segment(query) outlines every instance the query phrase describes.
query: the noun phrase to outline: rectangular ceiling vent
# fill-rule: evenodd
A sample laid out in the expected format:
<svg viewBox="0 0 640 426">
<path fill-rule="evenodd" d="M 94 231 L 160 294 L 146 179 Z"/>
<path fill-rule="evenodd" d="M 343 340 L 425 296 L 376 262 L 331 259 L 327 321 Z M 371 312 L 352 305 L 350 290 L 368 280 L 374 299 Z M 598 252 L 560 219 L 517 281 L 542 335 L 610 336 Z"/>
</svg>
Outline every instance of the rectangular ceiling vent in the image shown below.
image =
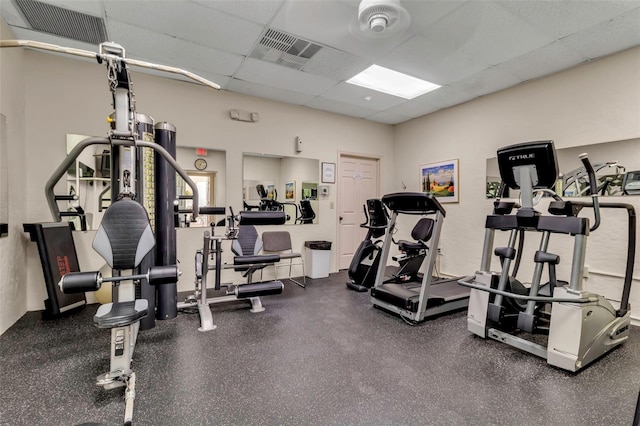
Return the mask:
<svg viewBox="0 0 640 426">
<path fill-rule="evenodd" d="M 263 60 L 298 70 L 301 70 L 304 66 L 321 48 L 321 46 L 274 29 L 268 28 L 263 35 L 258 44 L 251 53 L 250 57 Z"/>
<path fill-rule="evenodd" d="M 35 30 L 95 45 L 108 41 L 106 27 L 102 18 L 63 8 L 46 3 L 34 0 L 15 0 L 17 5 L 30 25 Z"/>
</svg>

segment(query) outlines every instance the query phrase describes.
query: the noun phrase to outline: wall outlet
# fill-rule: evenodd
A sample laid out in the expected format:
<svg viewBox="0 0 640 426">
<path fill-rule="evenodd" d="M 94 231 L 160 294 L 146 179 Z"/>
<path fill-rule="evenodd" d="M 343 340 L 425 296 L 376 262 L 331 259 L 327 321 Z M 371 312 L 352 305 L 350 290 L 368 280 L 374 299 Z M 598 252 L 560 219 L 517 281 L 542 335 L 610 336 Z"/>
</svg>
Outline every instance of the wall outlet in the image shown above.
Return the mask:
<svg viewBox="0 0 640 426">
<path fill-rule="evenodd" d="M 588 265 L 584 265 L 583 272 L 583 278 L 589 278 L 589 267 Z"/>
</svg>

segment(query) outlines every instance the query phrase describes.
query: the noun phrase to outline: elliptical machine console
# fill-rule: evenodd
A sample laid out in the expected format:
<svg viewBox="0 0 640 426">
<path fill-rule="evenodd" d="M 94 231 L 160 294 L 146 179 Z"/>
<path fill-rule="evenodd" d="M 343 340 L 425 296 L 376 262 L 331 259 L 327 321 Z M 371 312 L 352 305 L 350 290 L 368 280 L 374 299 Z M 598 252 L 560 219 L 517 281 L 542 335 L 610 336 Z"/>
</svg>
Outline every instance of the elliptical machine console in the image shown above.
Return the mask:
<svg viewBox="0 0 640 426">
<path fill-rule="evenodd" d="M 484 338 L 489 337 L 546 359 L 549 364 L 574 372 L 582 368 L 625 341 L 629 336 L 630 314 L 629 299 L 635 254 L 635 211 L 632 205 L 621 203 L 599 203 L 597 191 L 590 191 L 592 202 L 565 201 L 552 191 L 558 176 L 558 167 L 553 141 L 539 141 L 509 146 L 498 150 L 499 169 L 504 186 L 521 191 L 521 206 L 506 202 L 496 202 L 493 214 L 487 216 L 485 236 L 480 271 L 459 281 L 461 285 L 472 288 L 467 319 L 468 330 Z M 626 272 L 619 310 L 602 296 L 582 289 L 587 236 L 600 225 L 600 208 L 626 209 L 629 218 Z M 527 286 L 521 284 L 514 290 L 511 263 L 515 258 L 517 265 L 522 255 L 522 244 L 516 249 L 517 234 L 535 232 L 541 234 L 540 244 L 532 259 L 534 268 L 531 284 Z M 550 237 L 555 234 L 569 235 L 574 240 L 569 282 L 557 280 L 556 269 L 561 257 L 548 251 Z M 547 216 L 534 209 L 534 195 L 549 194 L 554 198 L 549 204 Z M 507 247 L 492 248 L 496 230 L 510 233 Z M 595 172 L 585 153 L 579 156 L 588 173 L 591 189 L 596 187 Z M 593 208 L 595 221 L 591 227 L 588 218 L 577 216 L 584 207 Z M 491 272 L 492 253 L 500 258 L 501 271 Z M 534 334 L 548 335 L 546 346 L 526 337 Z M 544 268 L 548 270 L 549 283 L 541 283 Z"/>
</svg>

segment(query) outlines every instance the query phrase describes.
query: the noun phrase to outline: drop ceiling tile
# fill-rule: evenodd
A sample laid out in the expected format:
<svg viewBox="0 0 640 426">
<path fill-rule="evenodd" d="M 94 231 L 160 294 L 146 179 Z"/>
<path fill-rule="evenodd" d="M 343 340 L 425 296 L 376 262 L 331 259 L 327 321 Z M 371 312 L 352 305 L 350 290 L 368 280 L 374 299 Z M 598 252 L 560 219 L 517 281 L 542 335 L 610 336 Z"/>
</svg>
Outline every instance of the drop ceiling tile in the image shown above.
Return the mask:
<svg viewBox="0 0 640 426">
<path fill-rule="evenodd" d="M 314 109 L 322 110 L 345 115 L 362 118 L 373 115 L 376 111 L 370 109 L 343 103 L 325 98 L 317 97 L 304 105 Z"/>
<path fill-rule="evenodd" d="M 479 62 L 493 65 L 523 54 L 550 43 L 554 40 L 551 36 L 544 34 L 529 24 L 494 3 L 486 1 L 475 1 L 466 3 L 424 31 L 422 35 L 434 43 L 439 44 L 452 52 L 461 50 Z"/>
<path fill-rule="evenodd" d="M 524 81 L 542 77 L 574 66 L 585 61 L 585 57 L 574 51 L 568 49 L 559 42 L 554 42 L 526 54 L 497 65 L 496 67 Z"/>
<path fill-rule="evenodd" d="M 578 52 L 589 59 L 593 59 L 640 45 L 640 7 L 626 14 L 584 30 L 561 40 L 561 44 L 567 48 Z"/>
<path fill-rule="evenodd" d="M 400 114 L 392 113 L 387 111 L 383 111 L 374 114 L 370 116 L 364 117 L 368 120 L 374 121 L 382 123 L 395 125 L 409 120 L 414 117 L 405 116 Z"/>
<path fill-rule="evenodd" d="M 11 26 L 15 26 L 25 28 L 30 28 L 30 26 L 16 6 L 14 2 L 10 1 L 4 1 L 0 0 L 0 19 L 4 19 L 7 24 Z"/>
<path fill-rule="evenodd" d="M 246 81 L 231 78 L 224 88 L 229 91 L 241 93 L 252 96 L 269 99 L 281 102 L 297 105 L 302 105 L 311 101 L 316 96 L 278 88 L 271 87 Z"/>
<path fill-rule="evenodd" d="M 347 104 L 355 105 L 377 111 L 382 111 L 405 102 L 406 99 L 390 95 L 344 82 L 342 82 L 323 93 L 321 97 L 338 101 Z M 365 100 L 368 96 L 371 100 Z"/>
<path fill-rule="evenodd" d="M 322 94 L 339 82 L 325 77 L 314 75 L 267 62 L 251 58 L 247 58 L 239 69 L 234 75 L 235 78 L 251 82 L 263 84 L 273 87 L 307 94 L 318 95 Z"/>
<path fill-rule="evenodd" d="M 303 68 L 304 72 L 320 75 L 340 81 L 347 80 L 367 68 L 371 63 L 369 60 L 355 56 L 349 53 L 326 47 L 319 50 L 309 61 Z"/>
<path fill-rule="evenodd" d="M 38 0 L 38 1 L 49 4 L 59 7 L 84 13 L 93 15 L 94 16 L 103 17 L 104 15 L 103 0 L 84 0 L 80 1 L 76 0 Z M 2 0 L 3 3 L 5 0 Z"/>
<path fill-rule="evenodd" d="M 424 36 L 415 36 L 398 47 L 388 54 L 376 60 L 376 64 L 401 72 L 441 85 L 447 84 L 464 78 L 489 67 L 488 63 L 482 62 L 458 49 L 451 49 Z"/>
<path fill-rule="evenodd" d="M 245 19 L 263 25 L 269 23 L 275 14 L 285 2 L 284 0 L 218 0 L 214 1 L 208 0 L 192 0 L 203 6 L 215 9 L 240 18 Z"/>
<path fill-rule="evenodd" d="M 495 92 L 515 85 L 521 82 L 521 80 L 510 74 L 495 67 L 491 67 L 479 73 L 460 81 L 454 83 L 449 86 L 452 88 L 458 90 L 469 95 L 480 96 Z"/>
<path fill-rule="evenodd" d="M 185 76 L 164 72 L 162 71 L 144 68 L 133 67 L 131 68 L 134 73 L 133 80 L 135 85 L 136 78 L 135 77 L 135 73 L 150 75 L 168 79 L 176 80 L 198 85 L 202 86 L 202 90 L 206 90 L 215 91 L 215 90 L 201 84 Z M 190 71 L 197 75 L 215 83 L 222 87 L 230 81 L 230 77 L 207 73 L 203 71 L 195 69 L 190 69 Z"/>
<path fill-rule="evenodd" d="M 98 53 L 98 45 L 95 45 L 71 39 L 61 37 L 28 29 L 17 27 L 11 27 L 11 29 L 17 39 L 26 40 L 32 40 L 56 45 L 64 47 L 69 47 L 77 49 L 85 50 Z M 92 58 L 91 62 L 96 62 Z M 68 58 L 71 56 L 63 55 Z M 37 51 L 43 52 L 41 49 Z"/>
<path fill-rule="evenodd" d="M 412 35 L 410 31 L 385 38 L 372 38 L 364 37 L 353 28 L 357 23 L 358 1 L 321 0 L 323 1 L 287 1 L 275 16 L 270 26 L 288 33 L 319 44 L 339 49 L 367 59 L 375 58 L 386 53 Z"/>
<path fill-rule="evenodd" d="M 562 38 L 620 15 L 640 6 L 639 1 L 590 1 L 556 0 L 552 2 L 546 1 L 498 1 L 497 4 L 555 38 Z"/>
<path fill-rule="evenodd" d="M 413 118 L 425 115 L 447 107 L 462 103 L 475 98 L 476 96 L 454 88 L 444 86 L 440 88 L 387 110 L 389 112 Z"/>
<path fill-rule="evenodd" d="M 223 51 L 244 55 L 248 54 L 254 45 L 263 28 L 259 25 L 195 3 L 184 1 L 152 1 L 153 7 L 149 1 L 105 1 L 107 21 L 115 20 L 137 26 L 157 33 L 170 35 L 172 37 L 189 41 Z M 153 12 L 149 14 L 152 6 Z"/>
<path fill-rule="evenodd" d="M 107 28 L 112 40 L 124 46 L 128 55 L 140 59 L 163 64 L 171 65 L 186 69 L 200 69 L 211 73 L 230 76 L 238 69 L 243 60 L 242 56 L 209 48 L 135 26 L 110 19 Z"/>
</svg>

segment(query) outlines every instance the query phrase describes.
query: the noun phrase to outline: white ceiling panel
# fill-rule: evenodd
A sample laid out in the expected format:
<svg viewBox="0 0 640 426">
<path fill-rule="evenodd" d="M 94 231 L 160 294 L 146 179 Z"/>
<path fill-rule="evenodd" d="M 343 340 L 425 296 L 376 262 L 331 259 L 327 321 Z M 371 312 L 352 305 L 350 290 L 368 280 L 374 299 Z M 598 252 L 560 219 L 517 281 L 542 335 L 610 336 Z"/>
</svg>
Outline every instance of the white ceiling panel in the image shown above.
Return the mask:
<svg viewBox="0 0 640 426">
<path fill-rule="evenodd" d="M 112 19 L 141 27 L 152 31 L 220 50 L 243 55 L 247 55 L 254 45 L 257 38 L 262 33 L 262 26 L 186 0 L 172 0 L 170 1 L 122 1 L 105 3 L 108 20 Z M 110 34 L 111 38 L 118 36 Z"/>
<path fill-rule="evenodd" d="M 125 47 L 128 56 L 186 69 L 218 83 L 227 90 L 386 123 L 400 122 L 458 104 L 529 80 L 543 77 L 578 64 L 640 45 L 640 0 L 400 0 L 412 19 L 407 30 L 366 37 L 357 26 L 358 0 L 43 0 L 49 3 L 92 15 L 105 17 L 109 38 Z M 439 89 L 409 101 L 346 84 L 347 80 L 373 63 L 444 85 Z M 0 0 L 0 12 L 17 37 L 95 51 L 95 46 L 31 30 L 12 0 Z M 272 55 L 248 57 L 269 28 L 284 32 L 269 41 Z M 297 38 L 323 46 L 315 55 L 304 56 L 305 48 Z M 302 72 L 285 66 L 294 63 L 302 67 Z"/>
<path fill-rule="evenodd" d="M 495 67 L 492 67 L 458 82 L 452 84 L 451 88 L 456 89 L 464 93 L 467 93 L 471 95 L 480 96 L 495 92 L 515 85 L 521 82 L 521 80 L 510 74 Z"/>
<path fill-rule="evenodd" d="M 465 102 L 476 97 L 463 91 L 446 86 L 440 88 L 414 99 L 408 101 L 395 107 L 391 108 L 386 111 L 393 113 L 414 118 L 427 114 L 449 106 Z"/>
<path fill-rule="evenodd" d="M 562 38 L 602 22 L 613 18 L 638 7 L 638 1 L 596 1 L 554 0 L 554 7 L 549 7 L 548 1 L 499 1 L 498 4 L 542 31 L 558 39 Z"/>
<path fill-rule="evenodd" d="M 303 105 L 311 101 L 316 95 L 305 94 L 284 89 L 271 87 L 246 81 L 236 79 L 232 79 L 223 87 L 227 90 L 257 97 L 265 98 L 281 102 L 297 105 Z"/>
<path fill-rule="evenodd" d="M 303 71 L 313 74 L 321 75 L 327 77 L 340 81 L 349 79 L 365 69 L 372 63 L 369 60 L 341 51 L 331 48 L 322 48 L 315 54 L 303 68 Z"/>
<path fill-rule="evenodd" d="M 541 46 L 551 43 L 554 39 L 494 3 L 486 1 L 469 2 L 458 8 L 435 24 L 427 28 L 423 33 L 426 38 L 452 51 L 460 49 L 479 62 L 487 63 L 493 65 L 523 54 Z"/>
<path fill-rule="evenodd" d="M 358 33 L 350 30 L 357 20 L 358 1 L 341 1 L 333 0 L 311 1 L 298 0 L 286 2 L 272 21 L 271 26 L 286 32 L 323 45 L 332 47 L 369 59 L 373 59 L 385 54 L 411 36 L 410 32 L 403 33 L 387 38 L 377 38 L 373 39 L 364 37 Z"/>
<path fill-rule="evenodd" d="M 374 115 L 376 111 L 370 109 L 339 102 L 319 97 L 317 97 L 308 103 L 304 105 L 311 108 L 355 117 L 362 118 Z"/>
<path fill-rule="evenodd" d="M 16 26 L 24 28 L 30 27 L 29 25 L 12 1 L 6 1 L 0 0 L 0 17 L 5 20 L 8 25 L 12 26 Z"/>
<path fill-rule="evenodd" d="M 372 121 L 389 124 L 395 124 L 410 120 L 414 117 L 412 117 L 386 111 L 382 111 L 374 114 L 370 116 L 366 116 L 365 118 Z"/>
<path fill-rule="evenodd" d="M 640 45 L 640 8 L 637 8 L 627 14 L 600 24 L 567 37 L 561 40 L 562 45 L 578 52 L 587 58 L 592 59 L 626 49 L 631 47 Z"/>
<path fill-rule="evenodd" d="M 478 96 L 465 92 L 465 91 L 447 86 L 443 86 L 443 87 L 428 93 L 422 96 L 426 99 L 428 99 L 430 103 L 434 104 L 442 108 L 448 107 L 468 101 Z"/>
<path fill-rule="evenodd" d="M 231 76 L 237 69 L 243 60 L 242 56 L 213 49 L 192 43 L 182 41 L 172 37 L 111 19 L 107 27 L 109 34 L 115 35 L 112 40 L 123 45 L 130 56 L 159 63 L 172 65 L 187 69 L 196 69 L 207 70 L 212 73 Z"/>
<path fill-rule="evenodd" d="M 324 98 L 355 105 L 377 111 L 382 111 L 405 102 L 405 99 L 358 86 L 348 83 L 342 82 L 327 91 L 321 96 Z M 368 101 L 366 98 L 370 98 Z"/>
<path fill-rule="evenodd" d="M 247 58 L 238 71 L 233 76 L 239 79 L 267 85 L 272 87 L 284 89 L 307 94 L 319 95 L 325 92 L 330 88 L 336 85 L 339 81 L 320 76 L 314 76 L 310 74 L 285 67 L 251 58 Z"/>
<path fill-rule="evenodd" d="M 398 47 L 388 54 L 377 60 L 376 64 L 389 68 L 441 85 L 457 81 L 489 67 L 489 64 L 482 62 L 459 50 L 451 50 L 424 36 L 415 36 Z"/>
<path fill-rule="evenodd" d="M 545 75 L 567 69 L 585 61 L 585 57 L 573 50 L 567 49 L 562 43 L 557 41 L 526 54 L 497 65 L 498 68 L 524 81 L 535 79 L 541 75 Z"/>
<path fill-rule="evenodd" d="M 285 1 L 283 0 L 214 0 L 193 0 L 194 2 L 206 7 L 212 8 L 229 14 L 247 20 L 263 25 L 268 24 Z"/>
<path fill-rule="evenodd" d="M 81 0 L 83 1 L 75 0 L 37 0 L 43 3 L 51 4 L 59 7 L 76 11 L 93 15 L 93 16 L 102 17 L 104 16 L 104 6 L 102 0 Z M 3 3 L 9 0 L 2 0 Z"/>
<path fill-rule="evenodd" d="M 35 40 L 60 46 L 68 47 L 85 50 L 93 52 L 97 52 L 98 46 L 87 43 L 69 39 L 28 29 L 17 27 L 11 27 L 11 30 L 17 39 L 24 40 Z"/>
</svg>

